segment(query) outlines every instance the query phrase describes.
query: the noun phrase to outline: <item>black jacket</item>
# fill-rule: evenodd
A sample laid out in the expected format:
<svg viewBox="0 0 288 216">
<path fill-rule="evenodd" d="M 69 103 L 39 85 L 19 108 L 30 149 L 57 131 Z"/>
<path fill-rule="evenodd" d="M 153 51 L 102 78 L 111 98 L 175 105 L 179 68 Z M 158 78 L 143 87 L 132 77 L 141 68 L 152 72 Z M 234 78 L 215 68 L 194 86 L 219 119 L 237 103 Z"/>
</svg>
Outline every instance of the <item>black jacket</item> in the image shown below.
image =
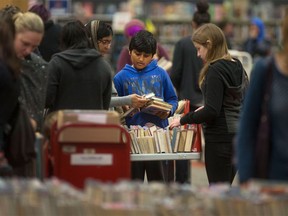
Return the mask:
<svg viewBox="0 0 288 216">
<path fill-rule="evenodd" d="M 4 136 L 5 126 L 12 117 L 13 113 L 17 106 L 18 100 L 18 98 L 20 94 L 20 85 L 19 78 L 14 78 L 11 71 L 7 68 L 6 64 L 1 61 L 3 60 L 0 60 L 0 99 L 1 103 L 0 108 L 0 152 L 4 146 Z"/>
<path fill-rule="evenodd" d="M 200 110 L 197 112 L 191 112 L 181 119 L 181 124 L 190 123 L 203 123 L 206 142 L 210 139 L 214 141 L 224 141 L 234 136 L 237 130 L 237 124 L 239 117 L 245 92 L 248 82 L 242 65 L 239 60 L 234 59 L 236 61 L 218 60 L 210 65 L 202 86 L 202 90 L 204 99 L 204 109 Z"/>
<path fill-rule="evenodd" d="M 51 111 L 62 109 L 108 109 L 110 104 L 112 87 L 112 81 L 111 68 L 99 52 L 94 49 L 85 48 L 83 49 L 70 49 L 54 55 L 49 63 L 48 68 L 49 76 L 48 81 L 46 101 L 46 107 Z"/>
</svg>

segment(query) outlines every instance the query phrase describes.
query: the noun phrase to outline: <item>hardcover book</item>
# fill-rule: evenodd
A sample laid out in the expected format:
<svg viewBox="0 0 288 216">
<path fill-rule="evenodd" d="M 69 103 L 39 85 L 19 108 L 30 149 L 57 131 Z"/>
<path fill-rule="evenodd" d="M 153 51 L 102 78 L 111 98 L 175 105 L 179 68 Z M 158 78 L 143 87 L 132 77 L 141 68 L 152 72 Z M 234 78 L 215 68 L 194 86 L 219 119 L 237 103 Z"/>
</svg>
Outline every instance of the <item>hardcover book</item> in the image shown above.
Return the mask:
<svg viewBox="0 0 288 216">
<path fill-rule="evenodd" d="M 123 114 L 121 118 L 124 118 L 128 116 L 132 117 L 135 114 L 140 111 L 141 112 L 150 113 L 148 114 L 156 115 L 160 112 L 168 112 L 171 110 L 172 106 L 172 105 L 168 103 L 163 101 L 163 99 L 157 97 L 156 98 L 154 93 L 150 93 L 143 96 L 144 97 L 149 100 L 144 107 L 140 108 L 133 108 L 133 107 L 129 109 Z"/>
</svg>

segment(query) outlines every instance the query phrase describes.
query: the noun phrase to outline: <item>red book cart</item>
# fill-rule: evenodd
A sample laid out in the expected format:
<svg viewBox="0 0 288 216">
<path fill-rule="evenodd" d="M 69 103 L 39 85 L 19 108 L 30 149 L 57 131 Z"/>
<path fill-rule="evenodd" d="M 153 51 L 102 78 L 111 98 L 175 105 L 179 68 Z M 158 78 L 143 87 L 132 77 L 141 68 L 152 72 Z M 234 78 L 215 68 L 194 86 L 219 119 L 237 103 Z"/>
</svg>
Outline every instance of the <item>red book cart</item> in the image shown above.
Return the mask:
<svg viewBox="0 0 288 216">
<path fill-rule="evenodd" d="M 130 179 L 131 175 L 130 166 L 130 137 L 128 132 L 124 128 L 119 125 L 115 124 L 78 123 L 66 123 L 57 128 L 56 123 L 52 127 L 49 153 L 50 157 L 50 171 L 46 171 L 46 175 L 54 176 L 62 180 L 66 181 L 79 188 L 83 188 L 87 178 L 91 178 L 106 182 L 115 182 L 122 179 Z"/>
</svg>

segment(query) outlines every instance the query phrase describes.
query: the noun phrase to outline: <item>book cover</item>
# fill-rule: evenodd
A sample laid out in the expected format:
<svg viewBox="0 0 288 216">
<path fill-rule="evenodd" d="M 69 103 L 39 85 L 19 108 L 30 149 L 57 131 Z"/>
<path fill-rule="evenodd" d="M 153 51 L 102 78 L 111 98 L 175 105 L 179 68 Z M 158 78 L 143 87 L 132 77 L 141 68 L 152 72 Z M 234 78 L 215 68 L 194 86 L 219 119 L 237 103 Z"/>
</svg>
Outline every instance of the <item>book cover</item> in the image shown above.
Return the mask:
<svg viewBox="0 0 288 216">
<path fill-rule="evenodd" d="M 184 152 L 186 138 L 187 130 L 185 129 L 183 130 L 181 130 L 180 133 L 179 141 L 178 146 L 177 152 Z"/>
<path fill-rule="evenodd" d="M 194 137 L 194 129 L 187 129 L 185 143 L 184 152 L 192 152 L 192 148 Z"/>
</svg>

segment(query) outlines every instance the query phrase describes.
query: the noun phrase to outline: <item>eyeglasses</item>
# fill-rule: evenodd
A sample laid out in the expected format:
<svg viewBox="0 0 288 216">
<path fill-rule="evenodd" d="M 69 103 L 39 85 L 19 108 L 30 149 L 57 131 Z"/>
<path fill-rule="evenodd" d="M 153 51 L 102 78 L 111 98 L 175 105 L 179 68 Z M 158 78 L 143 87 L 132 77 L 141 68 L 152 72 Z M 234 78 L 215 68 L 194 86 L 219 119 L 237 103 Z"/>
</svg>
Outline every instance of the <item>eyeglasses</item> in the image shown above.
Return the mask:
<svg viewBox="0 0 288 216">
<path fill-rule="evenodd" d="M 113 40 L 98 40 L 98 43 L 102 43 L 104 45 L 111 45 L 112 41 Z"/>
</svg>

